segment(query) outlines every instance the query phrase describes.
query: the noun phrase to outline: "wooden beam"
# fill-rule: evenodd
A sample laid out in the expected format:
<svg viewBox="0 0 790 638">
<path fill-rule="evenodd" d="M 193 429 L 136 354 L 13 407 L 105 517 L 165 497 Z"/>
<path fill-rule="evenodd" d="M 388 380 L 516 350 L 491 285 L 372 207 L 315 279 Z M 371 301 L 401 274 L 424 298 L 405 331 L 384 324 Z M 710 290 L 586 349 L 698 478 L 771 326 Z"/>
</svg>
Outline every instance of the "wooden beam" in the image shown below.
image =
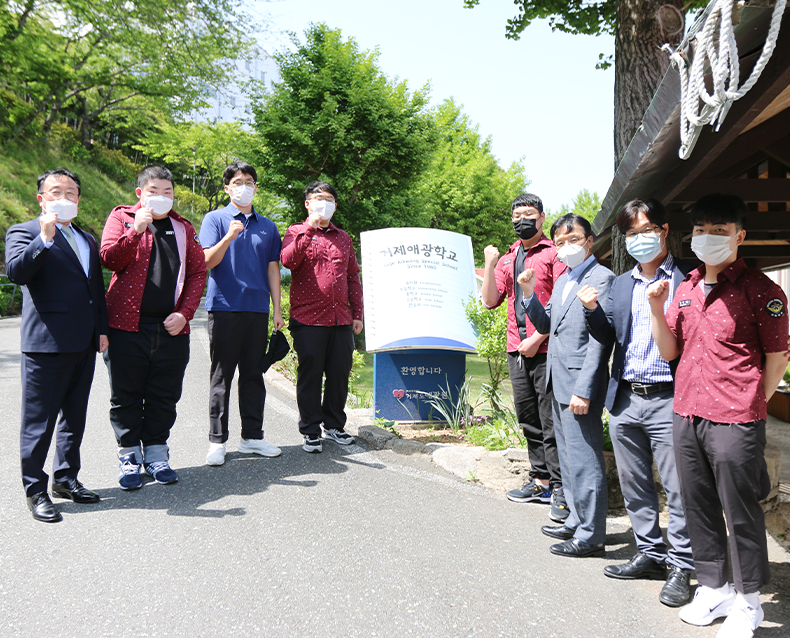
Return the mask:
<svg viewBox="0 0 790 638">
<path fill-rule="evenodd" d="M 790 231 L 790 212 L 750 212 L 746 226 L 748 232 L 775 232 Z M 690 214 L 687 212 L 671 212 L 669 215 L 669 221 L 670 229 L 675 230 L 691 229 Z"/>
<path fill-rule="evenodd" d="M 703 196 L 712 193 L 724 193 L 736 195 L 747 202 L 790 202 L 790 179 L 699 179 L 690 184 L 681 192 L 675 195 L 671 201 L 674 204 L 695 202 Z"/>
<path fill-rule="evenodd" d="M 790 137 L 785 137 L 785 138 L 774 143 L 764 148 L 763 152 L 770 157 L 781 163 L 786 167 L 790 168 Z"/>
</svg>

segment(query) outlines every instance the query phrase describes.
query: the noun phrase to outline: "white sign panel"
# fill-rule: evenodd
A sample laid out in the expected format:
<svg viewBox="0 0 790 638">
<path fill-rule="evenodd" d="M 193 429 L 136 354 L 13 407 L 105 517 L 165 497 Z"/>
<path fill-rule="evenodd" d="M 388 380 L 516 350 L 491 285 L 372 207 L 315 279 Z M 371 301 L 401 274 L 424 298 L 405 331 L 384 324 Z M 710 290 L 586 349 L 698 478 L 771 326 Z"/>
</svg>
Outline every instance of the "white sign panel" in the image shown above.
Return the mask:
<svg viewBox="0 0 790 638">
<path fill-rule="evenodd" d="M 445 349 L 476 352 L 476 338 L 473 328 L 466 318 L 464 307 L 476 290 L 473 252 L 469 236 L 443 230 L 420 228 L 396 228 L 361 232 L 362 271 L 364 276 L 366 345 L 369 352 L 417 348 Z"/>
</svg>

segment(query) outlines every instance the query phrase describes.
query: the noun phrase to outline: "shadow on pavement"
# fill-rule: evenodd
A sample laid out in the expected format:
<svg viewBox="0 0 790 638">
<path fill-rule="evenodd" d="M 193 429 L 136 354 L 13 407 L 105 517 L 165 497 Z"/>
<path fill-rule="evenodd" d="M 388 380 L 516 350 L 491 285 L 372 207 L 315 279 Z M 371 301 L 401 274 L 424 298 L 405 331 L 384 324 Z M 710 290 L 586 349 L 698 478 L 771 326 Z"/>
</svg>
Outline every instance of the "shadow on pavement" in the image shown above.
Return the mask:
<svg viewBox="0 0 790 638">
<path fill-rule="evenodd" d="M 355 460 L 352 455 L 365 451 L 356 446 L 341 450 L 328 450 L 326 445 L 323 454 L 307 454 L 298 446 L 282 446 L 282 456 L 275 458 L 229 452 L 224 465 L 217 467 L 205 466 L 175 467 L 180 481 L 171 485 L 158 485 L 143 473 L 143 488 L 127 492 L 118 488 L 96 490 L 102 500 L 95 504 L 76 504 L 70 501 L 52 498 L 58 510 L 66 515 L 109 510 L 127 510 L 132 509 L 165 510 L 168 515 L 177 516 L 221 518 L 227 516 L 243 516 L 247 513 L 244 507 L 217 508 L 205 507 L 228 496 L 251 496 L 264 492 L 273 485 L 313 488 L 321 482 L 313 476 L 339 474 L 349 471 L 348 464 L 361 465 L 375 469 L 383 469 L 385 465 Z"/>
</svg>

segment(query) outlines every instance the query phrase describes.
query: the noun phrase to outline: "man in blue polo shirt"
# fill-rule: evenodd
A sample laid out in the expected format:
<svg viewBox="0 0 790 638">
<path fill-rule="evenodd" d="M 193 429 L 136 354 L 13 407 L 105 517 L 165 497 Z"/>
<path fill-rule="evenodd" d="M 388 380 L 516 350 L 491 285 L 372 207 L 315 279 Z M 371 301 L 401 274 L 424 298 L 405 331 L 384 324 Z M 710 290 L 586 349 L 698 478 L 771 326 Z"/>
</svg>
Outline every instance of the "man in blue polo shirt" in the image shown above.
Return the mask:
<svg viewBox="0 0 790 638">
<path fill-rule="evenodd" d="M 254 211 L 252 201 L 257 185 L 257 171 L 246 162 L 236 162 L 226 168 L 223 175 L 224 187 L 231 200 L 229 206 L 208 213 L 202 222 L 200 236 L 210 274 L 206 298 L 211 363 L 210 378 L 210 442 L 206 464 L 216 466 L 224 464 L 228 434 L 228 415 L 231 384 L 237 366 L 239 370 L 238 390 L 241 430 L 240 452 L 270 457 L 279 456 L 281 450 L 263 440 L 263 417 L 266 393 L 261 366 L 268 338 L 269 303 L 271 298 L 275 330 L 284 326 L 280 306 L 280 274 L 279 259 L 281 240 L 277 227 L 272 221 Z"/>
</svg>

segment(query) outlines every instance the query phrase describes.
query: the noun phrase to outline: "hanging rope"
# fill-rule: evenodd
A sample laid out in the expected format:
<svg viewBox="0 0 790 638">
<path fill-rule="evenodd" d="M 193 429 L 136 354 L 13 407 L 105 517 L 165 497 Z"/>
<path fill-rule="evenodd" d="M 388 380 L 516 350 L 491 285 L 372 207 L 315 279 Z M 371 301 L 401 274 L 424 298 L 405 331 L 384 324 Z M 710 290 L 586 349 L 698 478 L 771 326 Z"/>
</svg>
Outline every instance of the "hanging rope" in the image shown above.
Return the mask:
<svg viewBox="0 0 790 638">
<path fill-rule="evenodd" d="M 738 52 L 733 30 L 732 17 L 734 0 L 713 0 L 703 15 L 704 23 L 701 29 L 696 24 L 675 52 L 667 43 L 661 48 L 667 51 L 673 64 L 679 71 L 681 87 L 681 111 L 680 130 L 681 144 L 679 155 L 681 159 L 689 159 L 703 126 L 709 123 L 718 131 L 733 102 L 744 96 L 758 80 L 774 50 L 787 0 L 776 0 L 768 34 L 761 53 L 749 77 L 743 85 L 739 87 L 740 67 Z M 708 93 L 705 84 L 706 61 L 709 61 L 713 87 L 712 95 Z M 693 42 L 693 56 L 690 65 L 687 57 Z"/>
</svg>

